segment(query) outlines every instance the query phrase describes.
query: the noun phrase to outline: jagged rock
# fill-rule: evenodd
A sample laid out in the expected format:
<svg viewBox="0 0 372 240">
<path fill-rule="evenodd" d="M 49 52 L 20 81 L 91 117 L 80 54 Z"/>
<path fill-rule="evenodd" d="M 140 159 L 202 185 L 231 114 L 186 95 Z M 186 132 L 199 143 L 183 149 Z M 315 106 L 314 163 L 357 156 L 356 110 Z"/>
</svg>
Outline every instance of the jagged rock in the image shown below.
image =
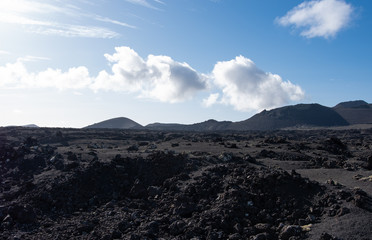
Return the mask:
<svg viewBox="0 0 372 240">
<path fill-rule="evenodd" d="M 290 239 L 290 238 L 295 236 L 299 236 L 302 230 L 300 226 L 296 225 L 288 225 L 283 227 L 279 235 L 279 239 L 285 240 Z"/>
<path fill-rule="evenodd" d="M 10 206 L 7 212 L 8 212 L 11 218 L 15 221 L 21 223 L 35 223 L 36 219 L 36 215 L 33 208 L 29 205 L 19 206 L 21 205 L 13 205 L 15 206 Z"/>
<path fill-rule="evenodd" d="M 147 196 L 147 191 L 144 184 L 138 179 L 136 179 L 129 193 L 132 197 L 137 198 L 143 198 Z"/>
<path fill-rule="evenodd" d="M 182 234 L 184 232 L 186 225 L 187 224 L 183 221 L 181 220 L 177 220 L 173 222 L 169 227 L 169 231 L 171 235 L 176 236 Z"/>
</svg>

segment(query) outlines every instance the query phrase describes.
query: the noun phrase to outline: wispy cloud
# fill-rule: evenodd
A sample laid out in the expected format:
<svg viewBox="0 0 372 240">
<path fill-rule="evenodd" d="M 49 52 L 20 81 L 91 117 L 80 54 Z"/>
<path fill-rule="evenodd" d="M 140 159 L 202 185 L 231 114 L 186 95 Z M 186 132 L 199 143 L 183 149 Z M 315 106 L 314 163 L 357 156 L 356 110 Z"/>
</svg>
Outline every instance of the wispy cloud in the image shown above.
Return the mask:
<svg viewBox="0 0 372 240">
<path fill-rule="evenodd" d="M 342 29 L 348 25 L 352 18 L 353 9 L 352 5 L 347 3 L 343 0 L 313 0 L 304 2 L 295 7 L 284 16 L 276 19 L 276 22 L 283 26 L 288 26 L 292 25 L 296 28 L 301 29 L 301 35 L 307 38 L 322 37 L 326 38 L 333 37 Z"/>
<path fill-rule="evenodd" d="M 37 0 L 2 0 L 0 3 L 0 22 L 12 24 L 16 24 L 26 26 L 26 31 L 46 35 L 55 35 L 67 37 L 109 38 L 120 36 L 118 33 L 108 28 L 95 25 L 94 23 L 90 25 L 78 25 L 69 23 L 64 19 L 76 18 L 77 19 L 84 18 L 99 22 L 104 22 L 131 28 L 135 28 L 135 26 L 119 21 L 85 12 L 75 5 L 61 3 L 60 1 L 44 1 L 44 2 Z"/>
<path fill-rule="evenodd" d="M 2 50 L 0 50 L 0 55 L 10 55 L 10 52 Z"/>
<path fill-rule="evenodd" d="M 133 4 L 140 5 L 144 7 L 150 8 L 152 9 L 159 10 L 161 10 L 150 3 L 146 0 L 125 0 L 128 2 Z M 158 1 L 155 0 L 155 2 L 159 3 L 164 4 L 164 2 L 158 0 Z"/>
<path fill-rule="evenodd" d="M 33 56 L 29 55 L 24 57 L 18 58 L 17 62 L 18 61 L 25 62 L 32 62 L 43 61 L 47 61 L 51 60 L 51 59 L 47 57 Z"/>
<path fill-rule="evenodd" d="M 164 2 L 160 0 L 154 0 L 155 2 L 165 5 L 165 2 Z"/>
<path fill-rule="evenodd" d="M 132 25 L 119 21 L 111 19 L 106 17 L 96 16 L 96 18 L 95 19 L 102 22 L 105 22 L 114 24 L 119 25 L 124 27 L 133 28 L 133 29 L 137 28 L 136 26 Z"/>
<path fill-rule="evenodd" d="M 104 38 L 104 39 L 116 37 L 120 35 L 116 32 L 110 30 L 110 29 L 94 26 L 73 25 L 67 24 L 56 24 L 51 27 L 45 27 L 39 28 L 35 27 L 28 30 L 31 32 L 46 35 L 56 35 L 66 37 L 78 37 L 99 38 Z"/>
</svg>

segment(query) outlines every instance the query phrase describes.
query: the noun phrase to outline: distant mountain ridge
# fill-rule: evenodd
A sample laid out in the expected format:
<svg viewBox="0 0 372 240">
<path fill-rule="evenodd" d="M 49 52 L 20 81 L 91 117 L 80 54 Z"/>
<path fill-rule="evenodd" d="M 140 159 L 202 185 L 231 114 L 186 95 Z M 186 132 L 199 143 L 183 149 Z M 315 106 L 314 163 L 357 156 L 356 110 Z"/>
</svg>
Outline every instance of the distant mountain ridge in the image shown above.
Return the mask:
<svg viewBox="0 0 372 240">
<path fill-rule="evenodd" d="M 84 128 L 89 129 L 139 129 L 143 128 L 143 126 L 132 120 L 128 118 L 122 117 L 117 117 L 119 118 L 115 118 L 107 120 L 97 123 L 84 127 Z"/>
<path fill-rule="evenodd" d="M 31 128 L 38 128 L 40 127 L 35 124 L 28 124 L 26 125 L 17 125 L 19 126 L 14 125 L 4 126 L 7 127 L 16 127 Z"/>
<path fill-rule="evenodd" d="M 285 128 L 302 127 L 326 127 L 345 126 L 355 124 L 363 124 L 372 123 L 372 105 L 361 100 L 353 101 L 339 103 L 333 108 L 320 105 L 315 103 L 311 104 L 300 104 L 282 107 L 270 110 L 265 110 L 243 121 L 236 122 L 226 121 L 218 121 L 211 119 L 200 123 L 190 124 L 166 123 L 154 123 L 143 126 L 130 119 L 124 117 L 111 119 L 85 127 L 86 128 L 105 128 L 128 129 L 143 129 L 169 131 L 224 131 L 229 130 L 238 131 L 261 130 L 276 130 Z"/>
<path fill-rule="evenodd" d="M 166 124 L 158 123 L 150 124 L 145 126 L 146 129 L 156 130 L 160 130 L 187 131 L 214 131 L 225 130 L 233 123 L 230 121 L 222 121 L 220 122 L 213 119 L 209 119 L 211 120 L 204 121 L 204 122 L 186 125 L 187 124 Z"/>
</svg>

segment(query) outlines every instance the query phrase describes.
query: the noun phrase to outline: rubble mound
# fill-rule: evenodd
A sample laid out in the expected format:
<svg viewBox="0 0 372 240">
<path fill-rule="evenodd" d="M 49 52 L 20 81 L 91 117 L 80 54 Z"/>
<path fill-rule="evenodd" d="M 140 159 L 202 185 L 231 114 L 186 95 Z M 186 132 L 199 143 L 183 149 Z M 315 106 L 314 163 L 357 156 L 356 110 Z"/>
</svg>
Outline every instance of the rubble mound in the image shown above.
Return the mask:
<svg viewBox="0 0 372 240">
<path fill-rule="evenodd" d="M 176 237 L 183 239 L 198 237 L 202 239 L 236 239 L 259 235 L 268 238 L 304 237 L 305 232 L 301 231 L 300 225 L 314 223 L 322 209 L 313 201 L 317 195 L 322 194 L 322 189 L 318 184 L 302 178 L 298 174 L 262 167 L 253 166 L 250 162 L 238 157 L 206 159 L 198 160 L 189 158 L 187 155 L 167 153 L 160 151 L 151 154 L 146 158 L 123 158 L 119 155 L 107 162 L 94 159 L 85 165 L 78 163 L 73 167 L 67 167 L 72 160 L 77 161 L 70 153 L 66 160 L 60 157 L 54 157 L 54 152 L 42 147 L 35 148 L 36 142 L 16 149 L 6 146 L 0 147 L 6 153 L 1 158 L 2 162 L 7 161 L 4 176 L 18 188 L 12 193 L 3 190 L 3 195 L 7 200 L 6 205 L 1 207 L 1 229 L 6 235 L 18 230 L 30 229 L 23 234 L 29 238 L 39 239 L 47 229 L 53 229 L 53 234 L 68 236 L 83 236 L 96 239 L 121 237 L 127 239 L 139 239 L 144 236 L 151 238 L 163 237 L 167 238 Z M 26 174 L 36 174 L 38 181 L 17 181 L 19 175 L 9 174 L 15 171 Z M 59 172 L 52 176 L 45 174 L 40 169 Z M 59 223 L 67 221 L 76 223 L 78 227 Z M 11 164 L 12 161 L 18 161 L 18 165 Z"/>
</svg>

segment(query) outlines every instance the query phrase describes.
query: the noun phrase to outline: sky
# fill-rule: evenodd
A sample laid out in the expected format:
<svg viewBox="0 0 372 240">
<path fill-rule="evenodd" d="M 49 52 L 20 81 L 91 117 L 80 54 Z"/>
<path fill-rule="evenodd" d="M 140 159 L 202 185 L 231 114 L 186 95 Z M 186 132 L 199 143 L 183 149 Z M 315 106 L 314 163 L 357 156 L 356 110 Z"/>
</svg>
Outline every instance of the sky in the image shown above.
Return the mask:
<svg viewBox="0 0 372 240">
<path fill-rule="evenodd" d="M 234 121 L 242 121 L 263 110 L 301 103 L 317 103 L 331 107 L 340 102 L 354 100 L 363 100 L 372 103 L 372 73 L 372 0 L 260 0 L 73 0 L 0 0 L 0 126 L 35 124 L 42 127 L 70 127 L 79 128 L 114 117 L 127 117 L 143 125 L 156 122 L 192 124 L 210 119 Z"/>
</svg>

